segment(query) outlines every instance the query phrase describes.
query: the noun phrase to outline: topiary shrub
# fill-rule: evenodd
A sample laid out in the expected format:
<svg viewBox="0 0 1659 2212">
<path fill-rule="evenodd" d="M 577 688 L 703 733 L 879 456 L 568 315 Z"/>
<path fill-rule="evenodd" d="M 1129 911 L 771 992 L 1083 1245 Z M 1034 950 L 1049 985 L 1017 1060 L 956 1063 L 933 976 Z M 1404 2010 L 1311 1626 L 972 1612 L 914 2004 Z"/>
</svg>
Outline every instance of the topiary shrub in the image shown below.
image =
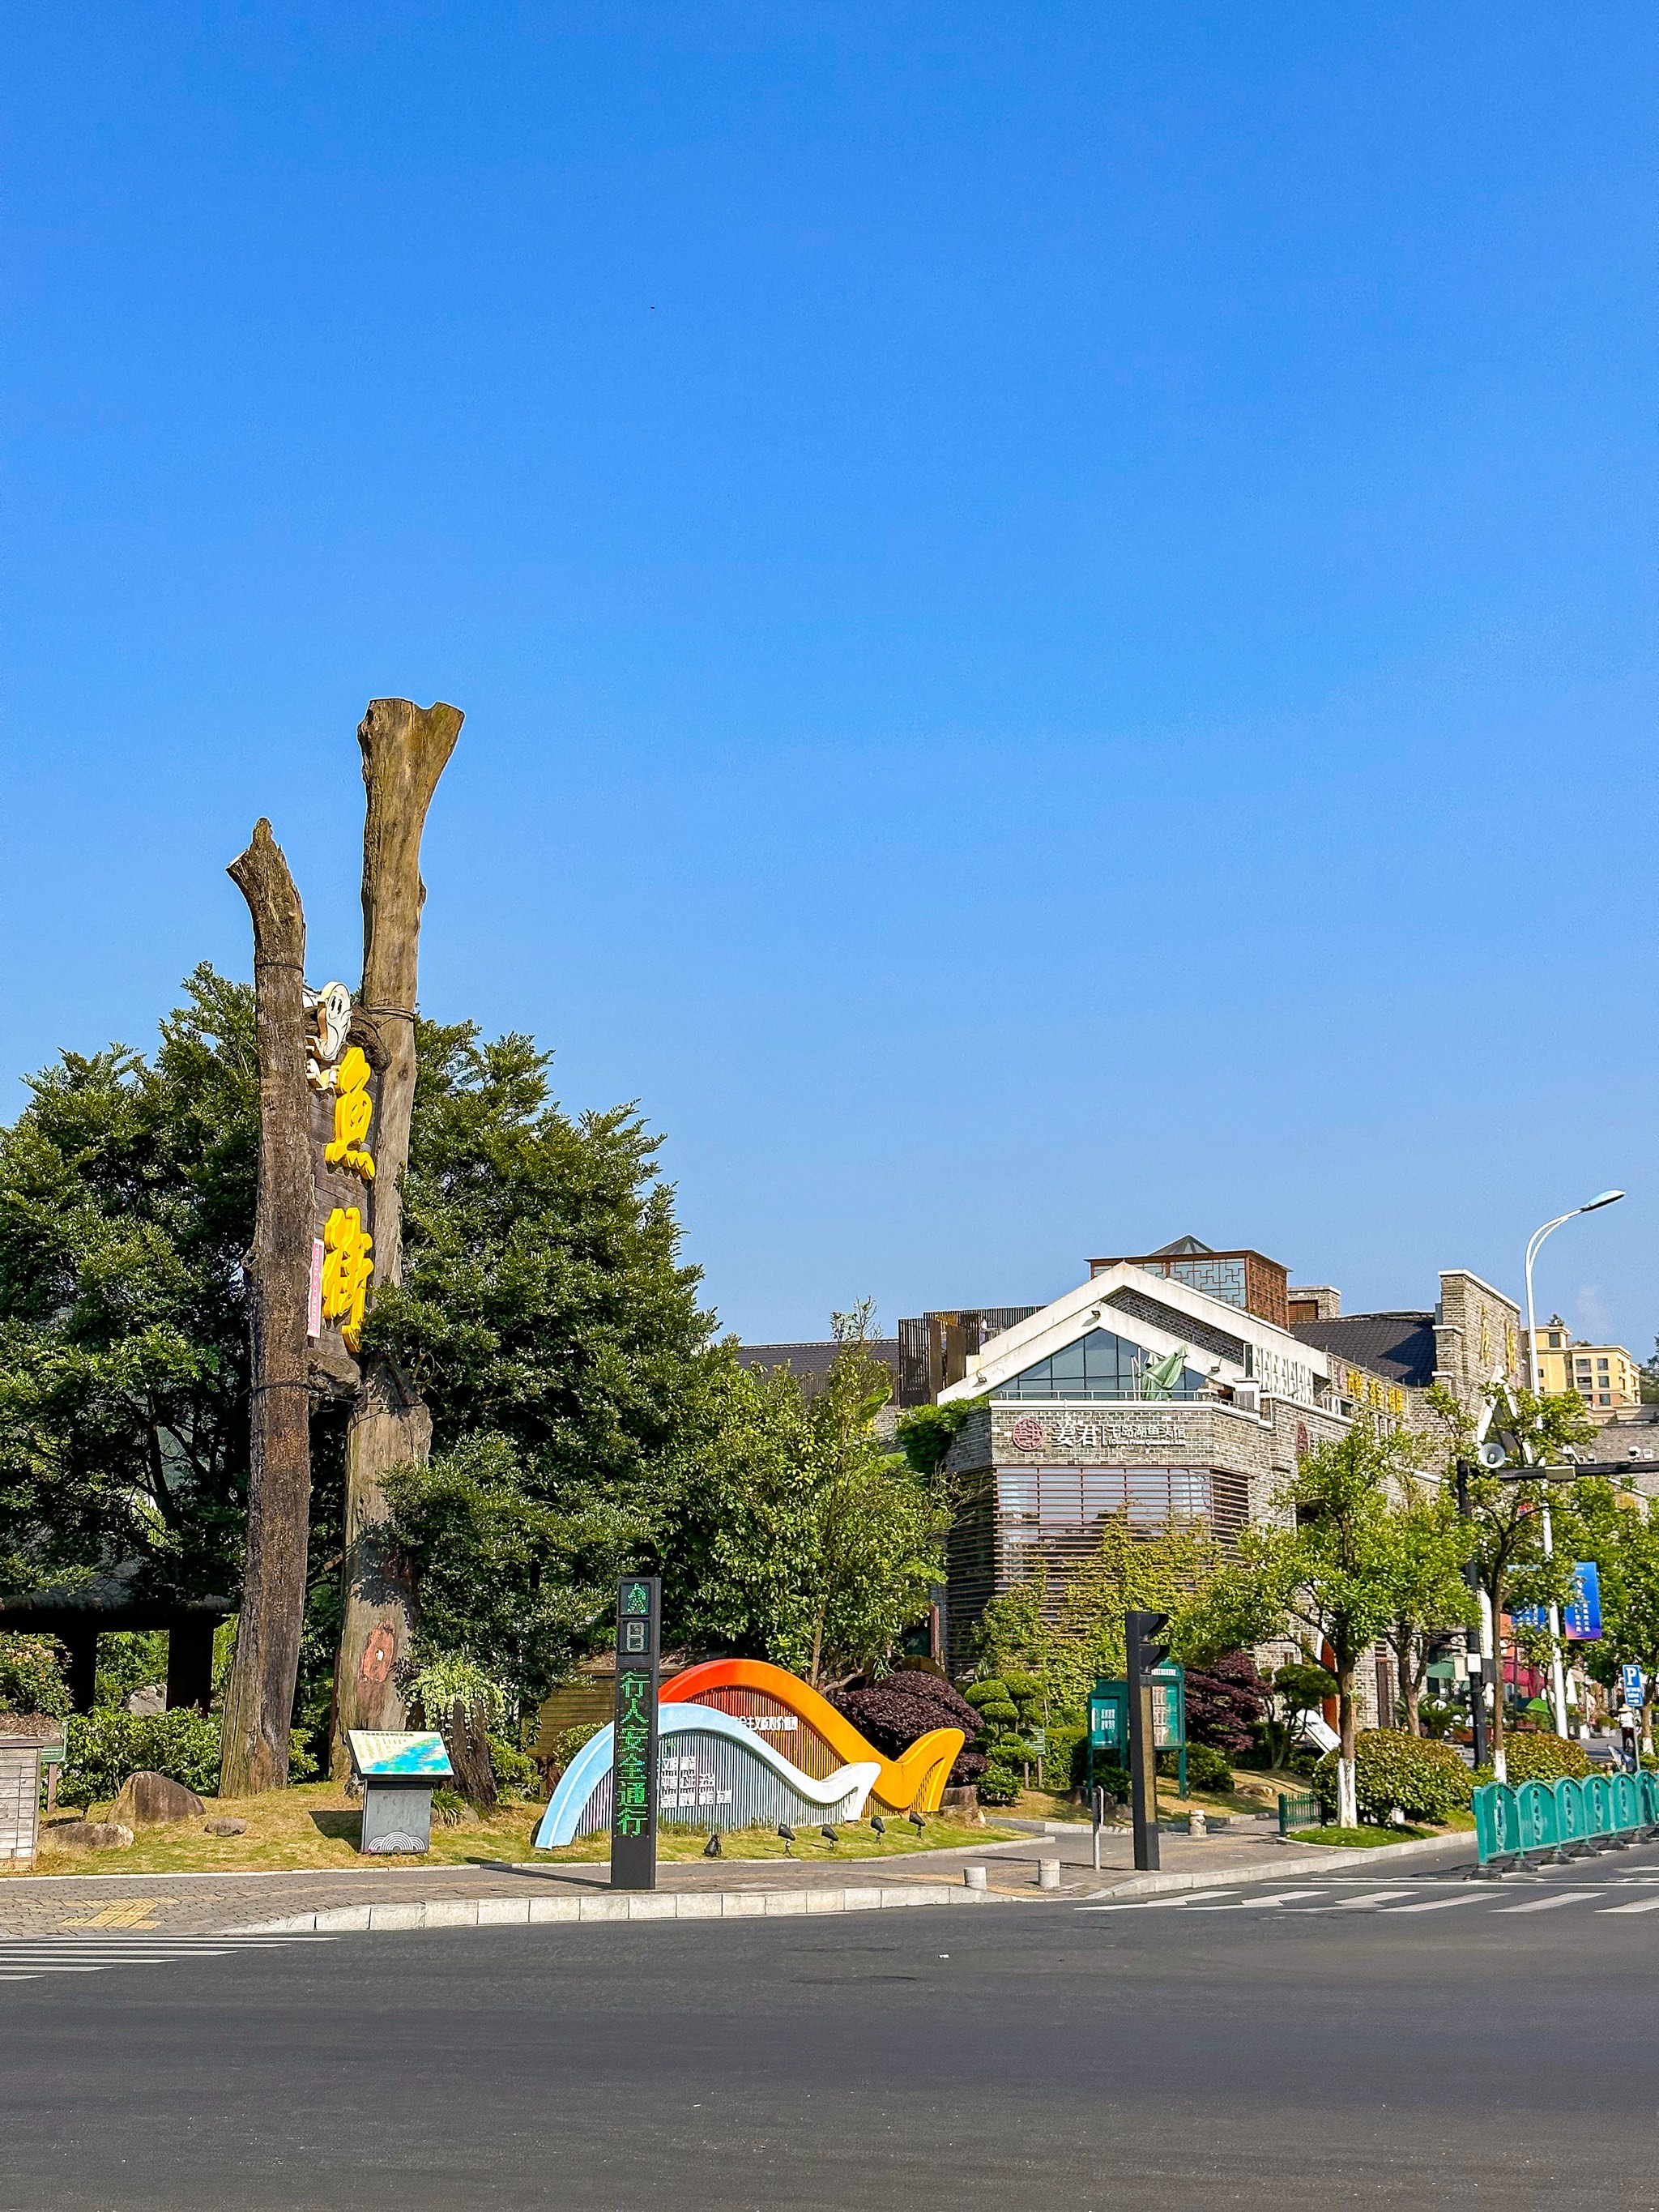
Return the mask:
<svg viewBox="0 0 1659 2212">
<path fill-rule="evenodd" d="M 999 1677 L 971 1684 L 963 1694 L 967 1703 L 975 1710 L 981 1723 L 1012 1727 L 1018 1724 L 1019 1715 L 1018 1708 L 1004 1681 Z"/>
<path fill-rule="evenodd" d="M 983 1715 L 944 1678 L 918 1670 L 901 1669 L 872 1684 L 834 1694 L 830 1700 L 884 1757 L 897 1758 L 923 1735 L 939 1729 L 959 1729 L 967 1741 L 953 1768 L 949 1780 L 952 1786 L 967 1786 L 986 1771 L 985 1752 L 975 1747 L 984 1725 Z"/>
<path fill-rule="evenodd" d="M 72 1708 L 66 1677 L 67 1656 L 59 1640 L 49 1636 L 0 1634 L 0 1711 L 57 1719 L 66 1717 Z"/>
<path fill-rule="evenodd" d="M 1582 1745 L 1547 1732 L 1522 1732 L 1506 1735 L 1504 1745 L 1507 1781 L 1512 1785 L 1532 1780 L 1552 1781 L 1564 1778 L 1582 1778 L 1598 1771 Z M 1494 1778 L 1491 1765 L 1480 1769 L 1475 1779 L 1485 1784 Z"/>
<path fill-rule="evenodd" d="M 1047 1788 L 1059 1791 L 1085 1786 L 1087 1778 L 1088 1730 L 1074 1723 L 1060 1723 L 1048 1728 L 1043 1762 L 1043 1778 Z"/>
<path fill-rule="evenodd" d="M 1363 1822 L 1388 1823 L 1397 1808 L 1408 1819 L 1438 1820 L 1470 1802 L 1474 1778 L 1453 1747 L 1394 1730 L 1376 1729 L 1361 1732 L 1356 1741 L 1356 1789 L 1358 1814 Z M 1337 1802 L 1337 1755 L 1334 1751 L 1322 1757 L 1313 1768 L 1312 1785 L 1328 1817 L 1334 1816 Z"/>
</svg>

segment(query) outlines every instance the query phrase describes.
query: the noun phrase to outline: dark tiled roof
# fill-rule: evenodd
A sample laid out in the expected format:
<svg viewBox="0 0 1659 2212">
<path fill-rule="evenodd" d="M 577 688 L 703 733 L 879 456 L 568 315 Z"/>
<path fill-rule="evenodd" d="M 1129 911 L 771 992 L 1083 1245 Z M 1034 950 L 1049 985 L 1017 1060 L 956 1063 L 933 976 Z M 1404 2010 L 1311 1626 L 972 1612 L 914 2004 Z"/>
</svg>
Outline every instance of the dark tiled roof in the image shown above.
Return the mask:
<svg viewBox="0 0 1659 2212">
<path fill-rule="evenodd" d="M 1433 1312 L 1413 1311 L 1358 1315 L 1329 1320 L 1291 1323 L 1291 1334 L 1311 1346 L 1410 1388 L 1425 1389 L 1432 1382 L 1437 1362 Z"/>
<path fill-rule="evenodd" d="M 823 1387 L 839 1346 L 833 1341 L 738 1346 L 736 1357 L 739 1364 L 750 1369 L 768 1369 L 787 1364 L 800 1380 L 809 1395 Z M 886 1364 L 893 1372 L 896 1387 L 901 1369 L 898 1339 L 870 1339 L 865 1346 L 869 1354 Z"/>
</svg>

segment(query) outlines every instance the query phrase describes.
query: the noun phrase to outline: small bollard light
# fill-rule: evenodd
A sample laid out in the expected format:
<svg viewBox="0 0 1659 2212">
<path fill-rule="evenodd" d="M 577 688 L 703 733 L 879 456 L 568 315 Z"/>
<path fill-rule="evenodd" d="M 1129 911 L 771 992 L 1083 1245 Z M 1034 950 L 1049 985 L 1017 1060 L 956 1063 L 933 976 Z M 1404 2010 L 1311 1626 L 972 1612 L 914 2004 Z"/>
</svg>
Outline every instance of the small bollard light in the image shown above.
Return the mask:
<svg viewBox="0 0 1659 2212">
<path fill-rule="evenodd" d="M 964 1886 L 970 1889 L 983 1891 L 988 1889 L 988 1869 L 982 1865 L 969 1865 L 963 1868 L 963 1873 Z"/>
<path fill-rule="evenodd" d="M 1060 1860 L 1057 1857 L 1039 1858 L 1038 1866 L 1038 1887 L 1044 1890 L 1057 1890 L 1060 1884 Z"/>
</svg>

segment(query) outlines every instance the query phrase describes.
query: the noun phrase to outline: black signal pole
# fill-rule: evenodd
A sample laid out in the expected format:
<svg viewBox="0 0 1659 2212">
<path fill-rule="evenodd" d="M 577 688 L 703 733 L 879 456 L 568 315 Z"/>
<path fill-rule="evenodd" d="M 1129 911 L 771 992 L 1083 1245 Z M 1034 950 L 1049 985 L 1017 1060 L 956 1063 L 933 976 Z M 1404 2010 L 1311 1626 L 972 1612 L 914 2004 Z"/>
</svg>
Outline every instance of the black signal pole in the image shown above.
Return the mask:
<svg viewBox="0 0 1659 2212">
<path fill-rule="evenodd" d="M 1134 1865 L 1137 1870 L 1156 1870 L 1160 1864 L 1156 1791 L 1156 1753 L 1152 1687 L 1153 1672 L 1167 1656 L 1167 1649 L 1151 1641 L 1166 1626 L 1169 1616 L 1162 1612 L 1129 1611 L 1125 1619 L 1128 1727 L 1130 1744 Z"/>
</svg>

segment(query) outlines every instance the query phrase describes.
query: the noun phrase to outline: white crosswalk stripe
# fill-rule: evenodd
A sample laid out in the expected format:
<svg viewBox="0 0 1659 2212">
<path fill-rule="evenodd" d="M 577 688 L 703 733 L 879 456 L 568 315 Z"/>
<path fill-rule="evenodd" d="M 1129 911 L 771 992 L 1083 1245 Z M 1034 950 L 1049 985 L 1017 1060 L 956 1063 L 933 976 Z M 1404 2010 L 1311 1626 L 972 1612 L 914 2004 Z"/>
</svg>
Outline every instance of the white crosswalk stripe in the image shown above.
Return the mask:
<svg viewBox="0 0 1659 2212">
<path fill-rule="evenodd" d="M 1484 1907 L 1488 1917 L 1536 1915 L 1577 1906 L 1602 1915 L 1659 1912 L 1659 1895 L 1645 1893 L 1642 1876 L 1591 1887 L 1553 1887 L 1517 1899 L 1514 1890 L 1459 1881 L 1424 1882 L 1413 1887 L 1358 1890 L 1348 1893 L 1336 1885 L 1280 1891 L 1210 1890 L 1116 1903 L 1082 1905 L 1079 1909 L 1099 1913 L 1156 1911 L 1201 1914 L 1261 1912 L 1298 1918 L 1361 1912 L 1388 1919 L 1466 1907 Z M 1425 1888 L 1443 1893 L 1423 1895 Z"/>
<path fill-rule="evenodd" d="M 94 1938 L 64 1935 L 35 1939 L 0 1937 L 0 1983 L 30 1981 L 54 1976 L 84 1976 L 117 1970 L 226 1957 L 242 1953 L 272 1950 L 307 1943 L 335 1942 L 335 1936 L 297 1935 L 290 1937 L 240 1938 L 148 1936 Z"/>
<path fill-rule="evenodd" d="M 1595 1891 L 1580 1889 L 1564 1891 L 1522 1904 L 1498 1907 L 1498 1911 L 1506 1914 L 1533 1913 L 1551 1910 L 1595 1897 L 1598 1893 Z"/>
</svg>

